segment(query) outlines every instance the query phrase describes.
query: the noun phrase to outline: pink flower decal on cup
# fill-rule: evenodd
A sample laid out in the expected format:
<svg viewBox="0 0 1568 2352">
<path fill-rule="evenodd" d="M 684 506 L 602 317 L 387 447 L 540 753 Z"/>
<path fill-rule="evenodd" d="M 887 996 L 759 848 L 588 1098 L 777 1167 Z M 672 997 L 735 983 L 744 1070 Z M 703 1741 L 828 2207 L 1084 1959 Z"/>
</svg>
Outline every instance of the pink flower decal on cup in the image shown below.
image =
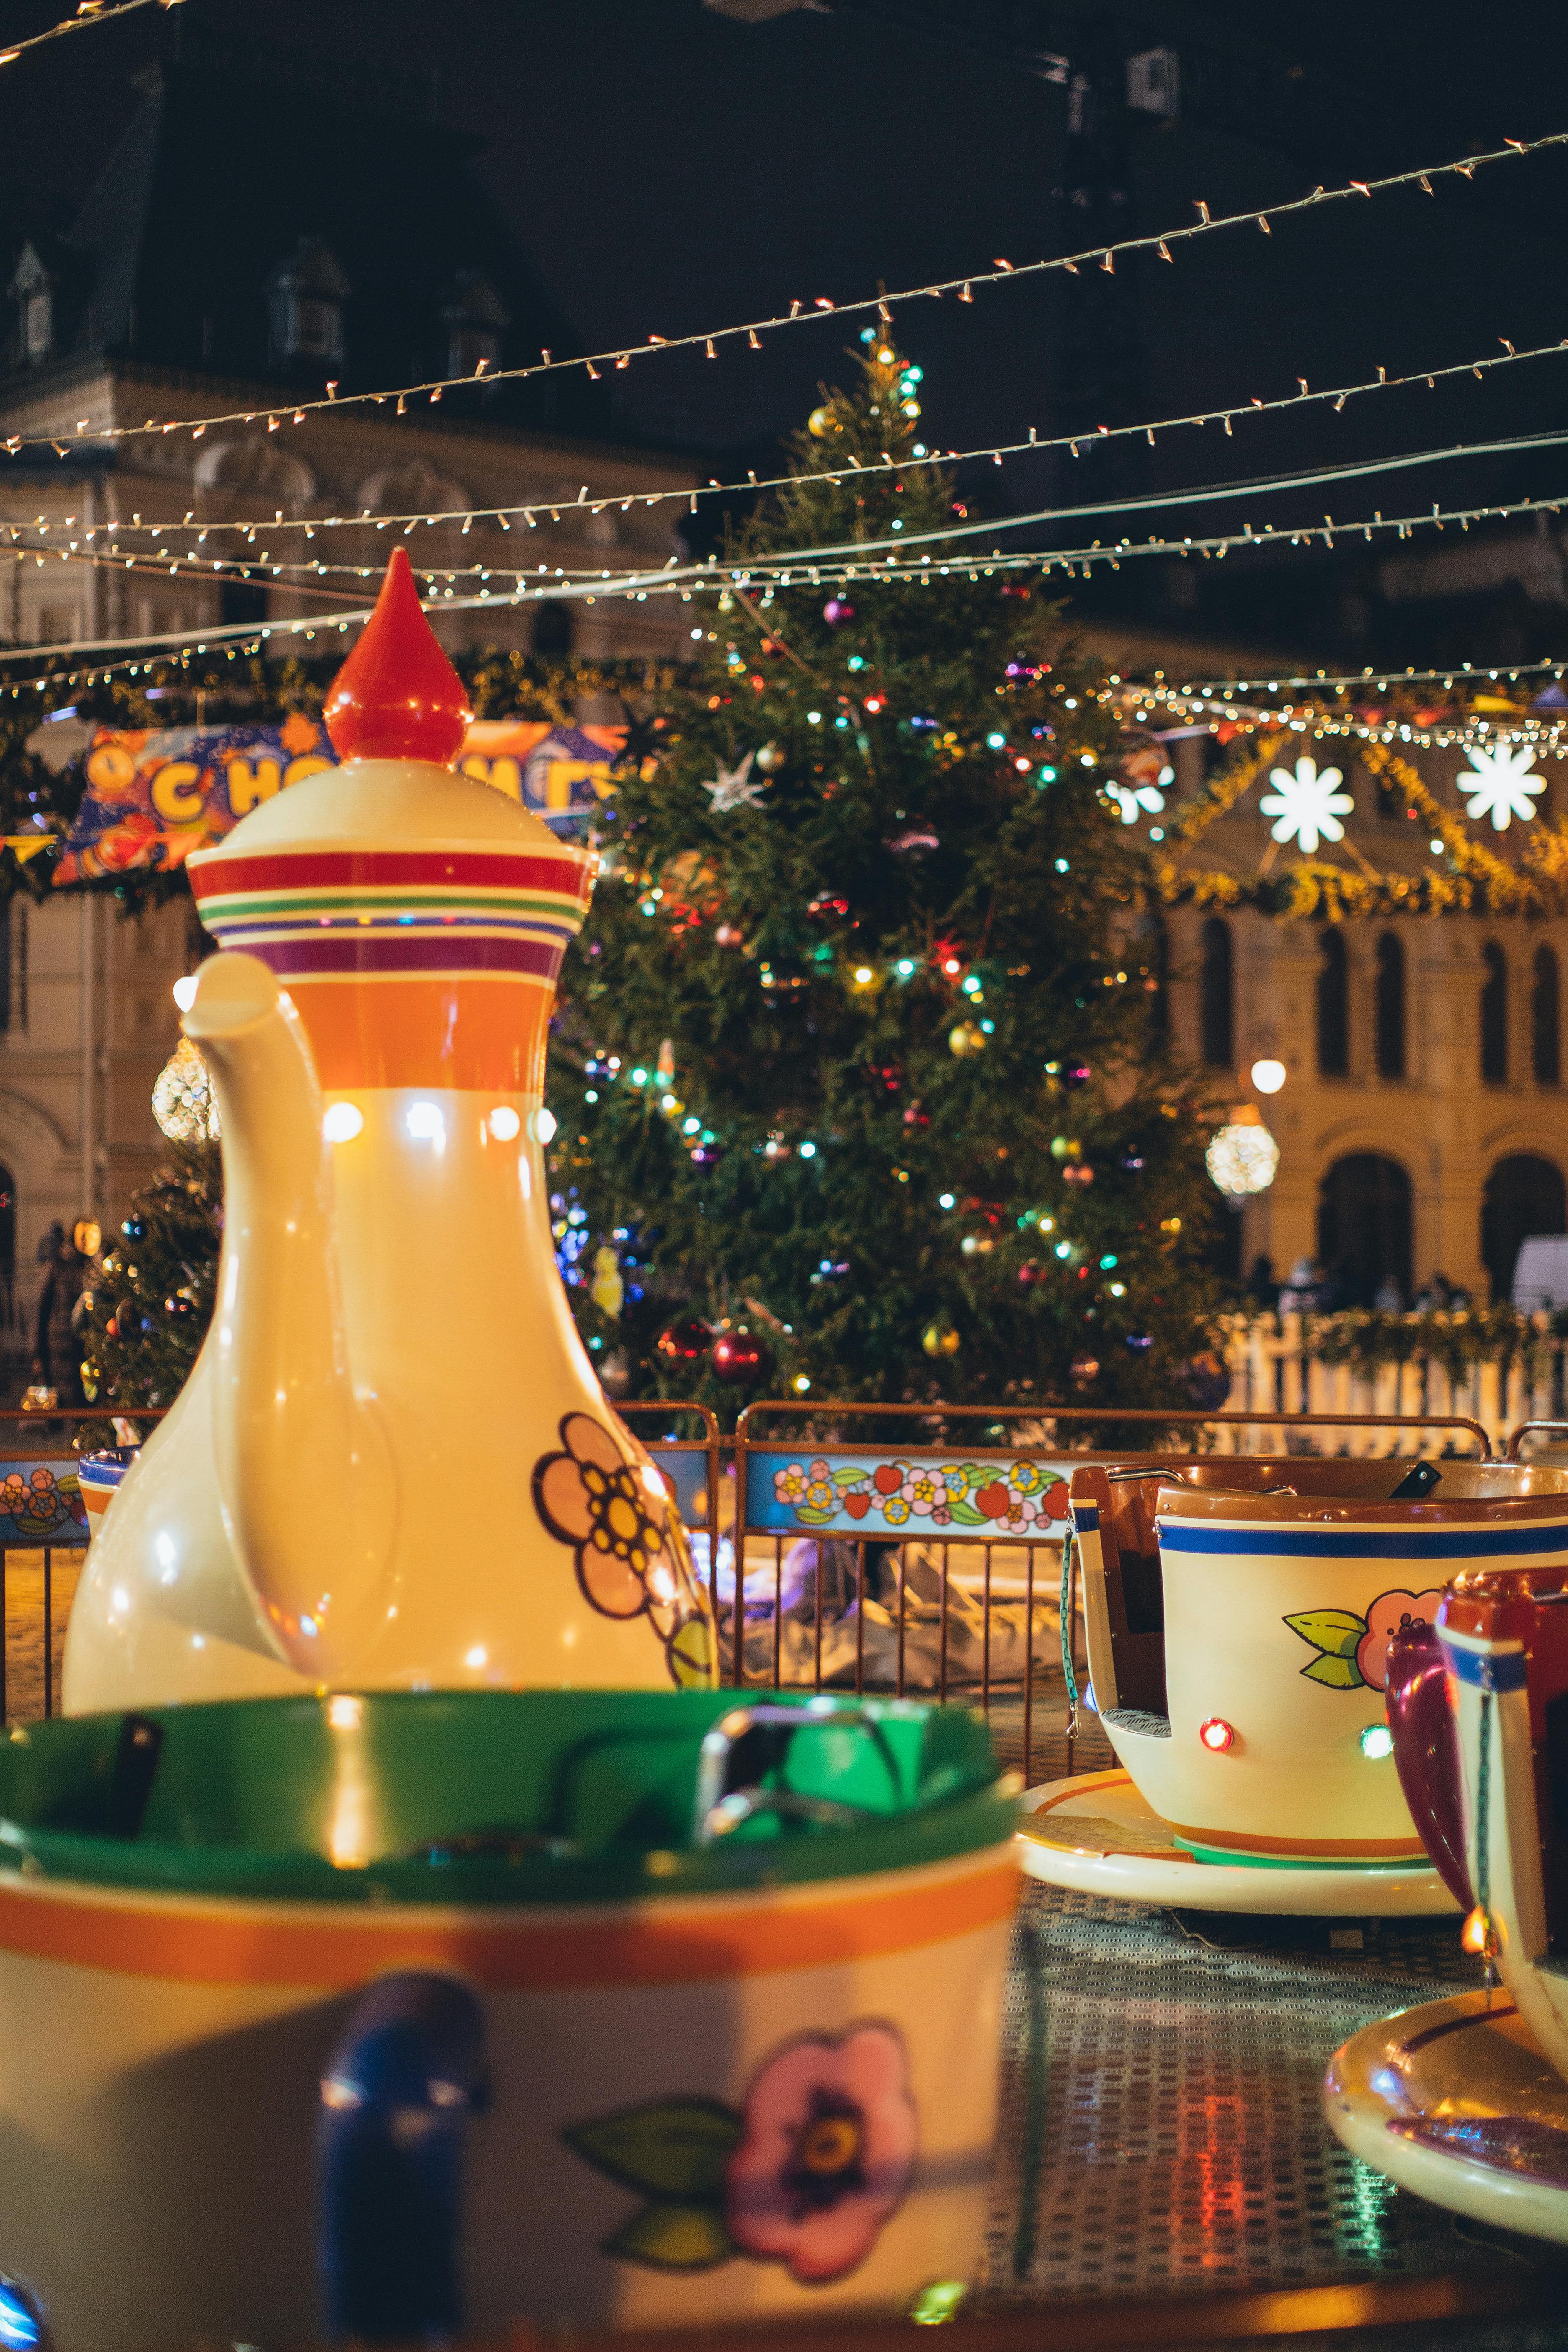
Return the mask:
<svg viewBox="0 0 1568 2352">
<path fill-rule="evenodd" d="M 1355 1661 L 1365 1684 L 1381 1692 L 1385 1688 L 1387 1649 L 1394 1635 L 1410 1631 L 1415 1624 L 1434 1624 L 1443 1594 L 1440 1589 L 1415 1594 L 1397 1590 L 1382 1594 L 1371 1603 L 1366 1615 L 1367 1631 L 1356 1647 Z"/>
<path fill-rule="evenodd" d="M 866 2022 L 835 2040 L 809 2035 L 784 2045 L 763 2064 L 746 2095 L 742 2137 L 726 2166 L 725 2223 L 735 2246 L 754 2258 L 781 2261 L 801 2284 L 821 2284 L 841 2277 L 859 2265 L 906 2192 L 916 2158 L 919 2117 L 908 2087 L 907 2060 L 900 2035 L 889 2025 Z"/>
</svg>

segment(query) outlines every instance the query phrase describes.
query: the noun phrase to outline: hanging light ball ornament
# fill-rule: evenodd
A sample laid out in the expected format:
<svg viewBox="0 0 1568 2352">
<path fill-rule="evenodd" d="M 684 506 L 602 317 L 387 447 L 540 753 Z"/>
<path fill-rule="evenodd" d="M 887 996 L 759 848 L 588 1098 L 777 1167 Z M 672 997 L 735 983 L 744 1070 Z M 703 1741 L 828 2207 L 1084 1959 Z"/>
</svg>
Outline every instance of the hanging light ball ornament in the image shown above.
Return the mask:
<svg viewBox="0 0 1568 2352">
<path fill-rule="evenodd" d="M 933 1359 L 950 1358 L 958 1352 L 961 1343 L 961 1336 L 956 1327 L 947 1316 L 943 1315 L 933 1319 L 924 1329 L 921 1341 L 924 1352 Z"/>
<path fill-rule="evenodd" d="M 699 1317 L 677 1318 L 659 1334 L 655 1344 L 657 1354 L 668 1365 L 693 1366 L 706 1358 L 712 1344 L 712 1331 L 708 1323 Z"/>
<path fill-rule="evenodd" d="M 759 1340 L 744 1328 L 721 1333 L 712 1344 L 712 1369 L 720 1379 L 737 1386 L 753 1382 L 763 1374 L 767 1362 L 766 1352 Z"/>
<path fill-rule="evenodd" d="M 217 1139 L 221 1131 L 217 1104 L 205 1060 L 190 1039 L 184 1036 L 160 1075 L 153 1090 L 152 1108 L 160 1129 L 172 1140 L 193 1143 Z"/>
<path fill-rule="evenodd" d="M 950 1031 L 948 1040 L 950 1050 L 955 1057 L 965 1058 L 984 1051 L 986 1041 L 984 1034 L 978 1024 L 972 1021 L 965 1021 L 957 1024 Z"/>
<path fill-rule="evenodd" d="M 810 415 L 807 421 L 808 429 L 814 436 L 822 439 L 832 437 L 843 429 L 841 422 L 831 406 L 826 404 L 816 407 Z"/>
<path fill-rule="evenodd" d="M 613 1399 L 618 1399 L 626 1395 L 631 1386 L 633 1371 L 630 1357 L 625 1349 L 618 1348 L 609 1351 L 596 1366 L 601 1384 L 606 1395 Z"/>
<path fill-rule="evenodd" d="M 784 765 L 786 754 L 779 745 L 770 742 L 761 747 L 755 753 L 755 764 L 760 771 L 771 774 Z"/>
<path fill-rule="evenodd" d="M 1236 1106 L 1227 1122 L 1213 1136 L 1205 1153 L 1205 1166 L 1216 1188 L 1235 1204 L 1264 1191 L 1273 1182 L 1280 1162 L 1279 1146 L 1264 1123 L 1255 1104 Z"/>
</svg>

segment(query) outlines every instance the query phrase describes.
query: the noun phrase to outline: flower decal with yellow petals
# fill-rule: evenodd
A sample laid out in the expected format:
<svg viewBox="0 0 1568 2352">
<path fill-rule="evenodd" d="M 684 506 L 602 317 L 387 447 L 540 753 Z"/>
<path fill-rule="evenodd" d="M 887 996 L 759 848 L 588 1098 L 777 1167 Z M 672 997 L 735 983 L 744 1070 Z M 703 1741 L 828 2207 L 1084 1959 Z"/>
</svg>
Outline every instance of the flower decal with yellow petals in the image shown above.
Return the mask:
<svg viewBox="0 0 1568 2352">
<path fill-rule="evenodd" d="M 611 1433 L 587 1413 L 569 1413 L 561 1422 L 562 1450 L 546 1454 L 535 1465 L 532 1484 L 535 1505 L 549 1533 L 573 1549 L 579 1586 L 590 1606 L 605 1616 L 629 1621 L 646 1613 L 663 1644 L 670 1677 L 680 1686 L 705 1686 L 712 1681 L 710 1634 L 682 1528 L 663 1478 L 651 1461 L 627 1458 Z"/>
</svg>

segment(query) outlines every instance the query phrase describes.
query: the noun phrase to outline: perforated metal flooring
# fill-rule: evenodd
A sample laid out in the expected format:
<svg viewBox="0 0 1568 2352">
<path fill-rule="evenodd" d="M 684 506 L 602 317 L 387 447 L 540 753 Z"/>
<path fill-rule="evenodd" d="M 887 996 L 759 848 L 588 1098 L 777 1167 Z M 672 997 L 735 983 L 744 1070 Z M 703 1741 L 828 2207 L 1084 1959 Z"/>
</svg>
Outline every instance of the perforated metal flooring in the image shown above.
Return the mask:
<svg viewBox="0 0 1568 2352">
<path fill-rule="evenodd" d="M 1321 2118 L 1318 2084 L 1332 2050 L 1367 2021 L 1479 1982 L 1477 1968 L 1458 1948 L 1457 1923 L 1269 1921 L 1158 1911 L 1031 1885 L 1024 1898 L 1008 1989 L 998 2189 L 989 2250 L 988 2283 L 993 2299 L 1151 2295 L 1168 2290 L 1283 2287 L 1562 2260 L 1556 2251 L 1486 2231 L 1398 2189 L 1340 2147 Z"/>
</svg>

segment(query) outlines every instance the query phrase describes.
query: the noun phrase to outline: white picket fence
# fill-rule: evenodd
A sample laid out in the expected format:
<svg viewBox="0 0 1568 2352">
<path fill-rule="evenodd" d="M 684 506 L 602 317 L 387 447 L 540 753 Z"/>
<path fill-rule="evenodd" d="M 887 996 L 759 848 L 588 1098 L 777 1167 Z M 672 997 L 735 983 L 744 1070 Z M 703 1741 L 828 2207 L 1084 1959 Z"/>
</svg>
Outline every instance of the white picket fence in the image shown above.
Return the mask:
<svg viewBox="0 0 1568 2352">
<path fill-rule="evenodd" d="M 1346 1364 L 1324 1362 L 1308 1352 L 1300 1315 L 1235 1319 L 1226 1331 L 1225 1356 L 1232 1381 L 1226 1409 L 1239 1412 L 1417 1415 L 1426 1412 L 1464 1416 L 1481 1424 L 1500 1452 L 1510 1432 L 1526 1420 L 1549 1419 L 1563 1407 L 1563 1343 L 1540 1350 L 1533 1382 L 1520 1361 L 1480 1360 L 1457 1381 L 1437 1363 L 1423 1360 L 1382 1366 L 1367 1377 Z M 1345 1427 L 1289 1433 L 1289 1446 L 1324 1454 L 1378 1454 L 1394 1452 L 1437 1455 L 1450 1444 L 1469 1451 L 1463 1433 L 1436 1429 L 1422 1433 Z M 1289 1450 L 1284 1425 L 1247 1427 L 1221 1424 L 1214 1434 L 1221 1453 L 1269 1453 Z"/>
</svg>

